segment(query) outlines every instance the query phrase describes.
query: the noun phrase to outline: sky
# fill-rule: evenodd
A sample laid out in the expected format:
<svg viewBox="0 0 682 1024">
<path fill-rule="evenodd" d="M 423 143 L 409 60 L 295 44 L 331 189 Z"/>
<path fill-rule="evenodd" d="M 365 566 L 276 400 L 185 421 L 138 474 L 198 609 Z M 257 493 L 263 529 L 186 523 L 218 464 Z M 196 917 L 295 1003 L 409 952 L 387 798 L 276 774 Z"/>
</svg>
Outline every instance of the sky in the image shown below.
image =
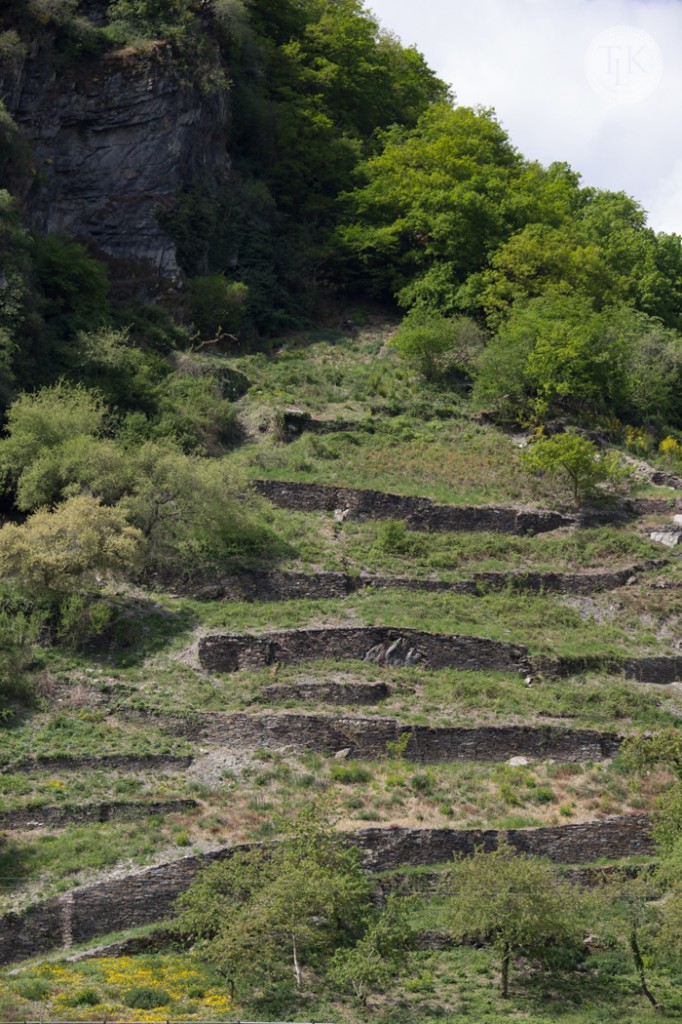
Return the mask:
<svg viewBox="0 0 682 1024">
<path fill-rule="evenodd" d="M 629 193 L 645 206 L 654 229 L 682 234 L 682 0 L 366 0 L 383 27 L 397 34 L 405 45 L 416 45 L 439 76 L 452 86 L 459 104 L 493 107 L 515 146 L 528 158 L 542 162 L 565 161 L 582 174 L 584 184 Z"/>
</svg>

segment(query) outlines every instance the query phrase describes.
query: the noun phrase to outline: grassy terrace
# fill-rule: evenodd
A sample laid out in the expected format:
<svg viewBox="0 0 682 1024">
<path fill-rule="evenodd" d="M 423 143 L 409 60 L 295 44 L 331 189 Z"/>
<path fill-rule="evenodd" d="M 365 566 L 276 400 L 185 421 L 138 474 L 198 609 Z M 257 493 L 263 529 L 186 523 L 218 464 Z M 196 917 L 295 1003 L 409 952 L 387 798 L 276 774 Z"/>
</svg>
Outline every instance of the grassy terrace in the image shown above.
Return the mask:
<svg viewBox="0 0 682 1024">
<path fill-rule="evenodd" d="M 671 563 L 668 572 L 675 575 L 676 567 L 665 548 L 651 541 L 646 534 L 635 529 L 612 526 L 579 530 L 562 530 L 533 537 L 520 537 L 486 533 L 460 534 L 419 532 L 399 529 L 388 531 L 381 521 L 347 521 L 341 526 L 328 514 L 303 513 L 274 509 L 269 513 L 272 526 L 290 545 L 281 562 L 282 568 L 319 569 L 351 572 L 356 571 L 456 580 L 478 571 L 584 571 L 598 567 L 604 569 L 668 559 Z"/>
</svg>

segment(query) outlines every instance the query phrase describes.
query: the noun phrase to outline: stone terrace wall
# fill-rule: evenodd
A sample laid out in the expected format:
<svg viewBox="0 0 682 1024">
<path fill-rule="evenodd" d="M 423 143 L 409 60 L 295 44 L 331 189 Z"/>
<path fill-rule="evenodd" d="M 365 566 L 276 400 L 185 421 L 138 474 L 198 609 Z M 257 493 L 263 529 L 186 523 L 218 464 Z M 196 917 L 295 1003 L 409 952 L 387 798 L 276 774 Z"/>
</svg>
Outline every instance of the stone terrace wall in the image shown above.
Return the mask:
<svg viewBox="0 0 682 1024">
<path fill-rule="evenodd" d="M 179 894 L 187 889 L 199 870 L 208 863 L 229 857 L 242 846 L 224 848 L 205 855 L 184 858 L 111 881 L 79 889 L 35 905 L 19 914 L 9 914 L 0 919 L 0 965 L 32 957 L 56 947 L 85 942 L 97 936 L 163 920 L 172 914 L 173 904 Z M 350 834 L 346 837 L 362 849 L 366 867 L 371 870 L 388 870 L 403 866 L 429 865 L 447 861 L 456 853 L 469 854 L 478 846 L 493 850 L 503 835 L 517 850 L 546 856 L 558 863 L 585 864 L 603 857 L 618 858 L 651 853 L 653 848 L 646 816 L 632 816 L 574 825 L 505 832 L 437 829 L 376 828 Z"/>
<path fill-rule="evenodd" d="M 431 763 L 466 760 L 502 762 L 515 755 L 543 758 L 550 757 L 562 762 L 582 762 L 614 757 L 621 742 L 617 735 L 589 730 L 565 730 L 555 727 L 497 726 L 473 728 L 412 726 L 403 725 L 392 719 L 335 717 L 291 713 L 254 715 L 239 713 L 207 715 L 202 723 L 188 727 L 190 739 L 205 744 L 251 748 L 287 748 L 297 750 L 312 750 L 329 754 L 347 751 L 349 756 L 360 758 L 379 758 L 387 754 L 387 744 L 409 733 L 405 756 L 412 761 Z"/>
<path fill-rule="evenodd" d="M 194 759 L 190 756 L 179 756 L 164 754 L 154 755 L 119 754 L 98 756 L 82 755 L 26 758 L 0 766 L 0 773 L 13 772 L 40 772 L 98 770 L 129 771 L 164 770 L 180 771 L 189 767 Z"/>
<path fill-rule="evenodd" d="M 529 671 L 531 667 L 526 648 L 477 637 L 438 635 L 415 630 L 380 627 L 338 628 L 273 631 L 259 636 L 236 634 L 213 635 L 203 638 L 199 644 L 199 656 L 202 666 L 210 671 L 225 672 L 265 667 L 276 663 L 291 664 L 324 658 L 361 660 L 391 665 L 406 665 L 417 664 L 434 669 L 450 667 L 464 670 Z"/>
<path fill-rule="evenodd" d="M 355 518 L 387 518 L 403 520 L 410 529 L 429 531 L 480 531 L 516 534 L 537 534 L 576 524 L 576 519 L 554 511 L 511 506 L 465 506 L 441 505 L 426 498 L 405 496 L 382 492 L 313 484 L 265 480 L 257 480 L 253 483 L 257 492 L 279 507 L 302 511 L 324 511 L 347 510 Z"/>
<path fill-rule="evenodd" d="M 199 658 L 203 667 L 212 672 L 230 672 L 246 669 L 258 669 L 279 663 L 294 664 L 310 660 L 330 659 L 357 660 L 390 666 L 418 666 L 428 669 L 454 668 L 458 670 L 539 673 L 562 676 L 598 671 L 624 674 L 628 678 L 644 683 L 666 684 L 682 679 L 682 655 L 630 658 L 623 655 L 596 655 L 572 657 L 532 657 L 524 646 L 503 643 L 479 637 L 435 634 L 409 629 L 386 627 L 332 627 L 319 629 L 298 629 L 275 631 L 258 636 L 241 634 L 218 634 L 203 638 L 199 644 Z"/>
<path fill-rule="evenodd" d="M 178 799 L 163 801 L 124 801 L 77 805 L 56 805 L 18 808 L 0 814 L 0 829 L 9 829 L 24 830 L 47 827 L 58 827 L 65 824 L 119 820 L 137 819 L 155 815 L 167 815 L 196 810 L 198 805 L 194 799 Z"/>
<path fill-rule="evenodd" d="M 210 582 L 190 583 L 172 587 L 177 592 L 208 600 L 269 601 L 304 599 L 342 599 L 363 589 L 397 589 L 415 591 L 443 592 L 478 596 L 493 590 L 509 589 L 520 592 L 586 594 L 623 587 L 641 568 L 634 566 L 612 571 L 576 573 L 544 572 L 483 572 L 474 574 L 467 580 L 450 582 L 438 580 L 364 574 L 358 575 L 330 572 L 311 574 L 270 570 L 257 570 L 235 573 Z"/>
<path fill-rule="evenodd" d="M 390 691 L 386 683 L 321 682 L 315 683 L 274 684 L 263 688 L 257 698 L 262 702 L 292 700 L 305 700 L 344 705 L 365 705 L 377 703 L 388 698 Z"/>
<path fill-rule="evenodd" d="M 653 852 L 649 820 L 645 815 L 609 818 L 599 822 L 586 822 L 581 824 L 502 831 L 490 830 L 414 829 L 405 828 L 368 829 L 356 834 L 354 840 L 365 853 L 365 864 L 372 871 L 382 871 L 396 869 L 402 866 L 423 866 L 446 862 L 457 854 L 471 855 L 478 846 L 488 850 L 495 849 L 501 838 L 505 838 L 518 852 L 547 857 L 556 863 L 573 864 L 586 864 L 602 858 L 618 859 Z"/>
<path fill-rule="evenodd" d="M 561 677 L 579 674 L 586 672 L 607 672 L 615 674 L 622 673 L 627 679 L 650 684 L 666 685 L 682 680 L 682 656 L 677 655 L 630 658 L 623 656 L 607 656 L 594 655 L 552 658 L 539 657 L 532 660 L 537 671 Z"/>
</svg>

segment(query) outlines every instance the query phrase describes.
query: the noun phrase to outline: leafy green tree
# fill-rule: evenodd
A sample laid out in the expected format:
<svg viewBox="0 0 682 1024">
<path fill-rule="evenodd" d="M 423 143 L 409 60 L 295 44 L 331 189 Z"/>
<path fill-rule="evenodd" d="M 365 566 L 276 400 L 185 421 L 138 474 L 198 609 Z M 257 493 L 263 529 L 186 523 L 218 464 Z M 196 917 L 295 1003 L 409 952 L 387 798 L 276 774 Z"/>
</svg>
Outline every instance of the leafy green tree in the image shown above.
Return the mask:
<svg viewBox="0 0 682 1024">
<path fill-rule="evenodd" d="M 104 265 L 92 257 L 84 246 L 65 235 L 53 234 L 36 238 L 34 263 L 37 280 L 45 298 L 43 313 L 49 332 L 56 343 L 70 337 L 80 330 L 92 330 L 107 320 L 110 312 L 108 299 L 109 287 L 108 275 Z"/>
<path fill-rule="evenodd" d="M 256 556 L 276 548 L 276 539 L 259 518 L 257 501 L 245 495 L 246 486 L 234 477 L 233 471 L 225 461 L 210 460 L 184 454 L 171 444 L 148 442 L 133 453 L 134 485 L 121 503 L 131 521 L 145 537 L 145 567 L 150 569 L 175 573 L 194 569 L 230 558 Z"/>
<path fill-rule="evenodd" d="M 237 852 L 229 860 L 208 867 L 178 901 L 180 930 L 199 944 L 200 953 L 221 966 L 236 987 L 247 992 L 261 986 L 272 987 L 290 977 L 301 990 L 306 969 L 321 967 L 334 950 L 361 935 L 370 895 L 370 882 L 361 868 L 358 850 L 347 846 L 312 811 L 301 814 L 282 842 L 270 847 Z"/>
<path fill-rule="evenodd" d="M 341 234 L 342 242 L 358 262 L 365 280 L 379 293 L 395 294 L 403 305 L 422 304 L 447 315 L 458 311 L 457 289 L 471 273 L 479 270 L 490 252 L 513 230 L 505 201 L 522 170 L 522 160 L 492 112 L 440 103 L 427 108 L 414 129 L 392 128 L 384 135 L 382 151 L 362 166 L 366 182 L 346 197 L 346 222 Z"/>
<path fill-rule="evenodd" d="M 201 337 L 206 339 L 225 335 L 230 343 L 228 347 L 234 346 L 244 319 L 249 297 L 249 289 L 244 283 L 229 281 L 220 273 L 193 278 L 190 282 L 190 307 L 193 320 Z"/>
<path fill-rule="evenodd" d="M 617 939 L 624 943 L 631 957 L 637 977 L 640 992 L 655 1009 L 660 1009 L 659 1003 L 651 988 L 648 976 L 646 951 L 643 947 L 642 939 L 643 935 L 650 940 L 654 925 L 659 926 L 659 913 L 655 902 L 660 893 L 656 878 L 645 871 L 633 877 L 627 878 L 620 874 L 612 881 L 606 884 L 602 892 L 596 895 L 603 904 L 603 915 L 615 930 Z"/>
<path fill-rule="evenodd" d="M 410 969 L 415 936 L 408 914 L 408 903 L 406 899 L 390 895 L 385 906 L 369 925 L 364 934 L 351 948 L 340 948 L 334 953 L 328 975 L 329 981 L 343 989 L 350 989 L 361 1002 L 366 1005 L 368 996 L 374 991 L 385 991 L 402 974 Z"/>
<path fill-rule="evenodd" d="M 0 280 L 3 284 L 0 288 L 0 401 L 4 406 L 9 399 L 18 372 L 25 371 L 30 349 L 40 337 L 42 324 L 38 311 L 38 298 L 33 277 L 32 242 L 28 232 L 22 224 L 16 203 L 5 189 L 0 189 Z M 2 139 L 4 118 L 0 107 L 0 144 Z M 9 152 L 4 146 L 0 145 L 0 151 Z"/>
<path fill-rule="evenodd" d="M 521 456 L 522 465 L 528 472 L 563 477 L 569 481 L 576 505 L 600 492 L 600 485 L 607 485 L 613 488 L 624 477 L 619 468 L 617 453 L 600 453 L 595 444 L 588 439 L 572 432 L 567 432 L 550 437 L 539 436 Z"/>
<path fill-rule="evenodd" d="M 491 266 L 481 276 L 482 289 L 480 300 L 491 329 L 498 328 L 511 313 L 515 304 L 550 292 L 555 295 L 578 295 L 581 301 L 588 295 L 595 310 L 628 297 L 630 290 L 627 278 L 616 273 L 605 261 L 603 249 L 578 225 L 570 223 L 557 227 L 543 223 L 533 223 L 516 233 L 496 250 L 491 259 Z"/>
<path fill-rule="evenodd" d="M 552 413 L 591 415 L 622 407 L 626 392 L 626 369 L 630 345 L 613 323 L 611 310 L 595 313 L 589 297 L 582 295 L 565 296 L 550 293 L 516 305 L 483 354 L 474 392 L 474 400 L 481 406 L 490 408 L 502 419 L 512 421 L 541 421 Z"/>
<path fill-rule="evenodd" d="M 470 857 L 462 856 L 449 867 L 444 880 L 445 891 L 449 898 L 449 926 L 455 937 L 480 936 L 492 941 L 501 963 L 500 993 L 504 999 L 509 996 L 509 976 L 512 959 L 519 954 L 531 955 L 542 961 L 549 957 L 554 946 L 574 942 L 580 935 L 578 917 L 579 895 L 562 880 L 552 865 L 534 857 L 515 853 L 508 844 L 502 843 L 496 851 L 488 852 L 479 849 Z"/>
</svg>

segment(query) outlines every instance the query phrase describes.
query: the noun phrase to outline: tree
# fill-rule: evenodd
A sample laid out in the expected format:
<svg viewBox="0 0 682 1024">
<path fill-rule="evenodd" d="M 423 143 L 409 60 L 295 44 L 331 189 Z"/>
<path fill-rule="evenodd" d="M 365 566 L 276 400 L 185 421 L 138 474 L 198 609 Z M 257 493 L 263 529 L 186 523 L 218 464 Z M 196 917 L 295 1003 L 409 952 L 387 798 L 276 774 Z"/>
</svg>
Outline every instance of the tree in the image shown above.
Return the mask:
<svg viewBox="0 0 682 1024">
<path fill-rule="evenodd" d="M 521 453 L 521 463 L 528 472 L 562 477 L 569 479 L 575 501 L 578 505 L 585 499 L 596 494 L 600 484 L 615 485 L 622 477 L 616 453 L 600 453 L 593 441 L 571 432 L 566 432 L 550 437 L 540 436 L 535 439 L 527 451 Z"/>
<path fill-rule="evenodd" d="M 517 853 L 504 841 L 495 851 L 486 852 L 479 848 L 472 856 L 460 856 L 449 868 L 444 880 L 444 890 L 449 898 L 449 924 L 455 937 L 484 937 L 492 942 L 500 958 L 500 993 L 504 999 L 509 996 L 509 977 L 512 957 L 525 953 L 543 960 L 549 956 L 553 947 L 574 941 L 579 935 L 577 912 L 580 900 L 576 892 L 561 880 L 553 866 L 537 858 Z"/>
<path fill-rule="evenodd" d="M 313 811 L 306 811 L 290 826 L 283 842 L 267 848 L 259 846 L 235 853 L 229 860 L 208 867 L 178 901 L 180 930 L 196 942 L 202 954 L 219 965 L 235 986 L 248 991 L 263 985 L 269 988 L 290 978 L 298 989 L 302 989 L 306 968 L 320 967 L 333 951 L 361 936 L 370 898 L 370 882 L 361 867 L 358 849 L 345 845 L 326 822 L 321 822 Z"/>
<path fill-rule="evenodd" d="M 592 415 L 622 406 L 626 389 L 626 371 L 629 343 L 614 326 L 612 309 L 597 313 L 589 296 L 576 294 L 569 296 L 548 292 L 526 302 L 517 303 L 483 354 L 474 392 L 475 402 L 484 407 L 491 407 L 502 419 L 514 421 L 541 421 L 551 413 L 566 413 Z"/>
<path fill-rule="evenodd" d="M 245 495 L 246 486 L 235 480 L 233 469 L 224 462 L 185 454 L 171 443 L 147 442 L 131 454 L 134 471 L 134 484 L 121 502 L 130 522 L 140 530 L 145 540 L 144 559 L 145 568 L 175 573 L 198 568 L 227 558 L 259 554 L 273 546 L 274 536 L 259 520 L 257 503 Z"/>
<path fill-rule="evenodd" d="M 407 913 L 408 903 L 406 899 L 390 895 L 383 909 L 369 925 L 365 933 L 352 948 L 337 949 L 332 959 L 328 977 L 331 982 L 341 988 L 349 988 L 362 1003 L 366 1004 L 368 995 L 373 991 L 384 990 L 402 973 L 409 968 L 415 935 Z"/>
<path fill-rule="evenodd" d="M 405 306 L 421 304 L 446 314 L 458 312 L 457 289 L 471 273 L 480 270 L 489 252 L 510 235 L 513 225 L 507 206 L 513 183 L 522 172 L 523 162 L 491 110 L 476 110 L 439 103 L 427 108 L 414 129 L 392 128 L 384 134 L 382 152 L 366 161 L 362 169 L 366 182 L 346 197 L 346 221 L 341 233 L 342 241 L 362 267 L 364 280 L 378 292 L 391 292 Z"/>
<path fill-rule="evenodd" d="M 613 881 L 607 882 L 601 895 L 605 911 L 610 921 L 615 925 L 618 938 L 625 943 L 630 954 L 638 980 L 640 992 L 655 1009 L 660 1009 L 659 1003 L 651 989 L 647 974 L 647 965 L 642 946 L 642 933 L 648 933 L 657 916 L 657 908 L 652 904 L 659 894 L 656 879 L 646 872 L 627 878 L 619 873 Z"/>
</svg>

